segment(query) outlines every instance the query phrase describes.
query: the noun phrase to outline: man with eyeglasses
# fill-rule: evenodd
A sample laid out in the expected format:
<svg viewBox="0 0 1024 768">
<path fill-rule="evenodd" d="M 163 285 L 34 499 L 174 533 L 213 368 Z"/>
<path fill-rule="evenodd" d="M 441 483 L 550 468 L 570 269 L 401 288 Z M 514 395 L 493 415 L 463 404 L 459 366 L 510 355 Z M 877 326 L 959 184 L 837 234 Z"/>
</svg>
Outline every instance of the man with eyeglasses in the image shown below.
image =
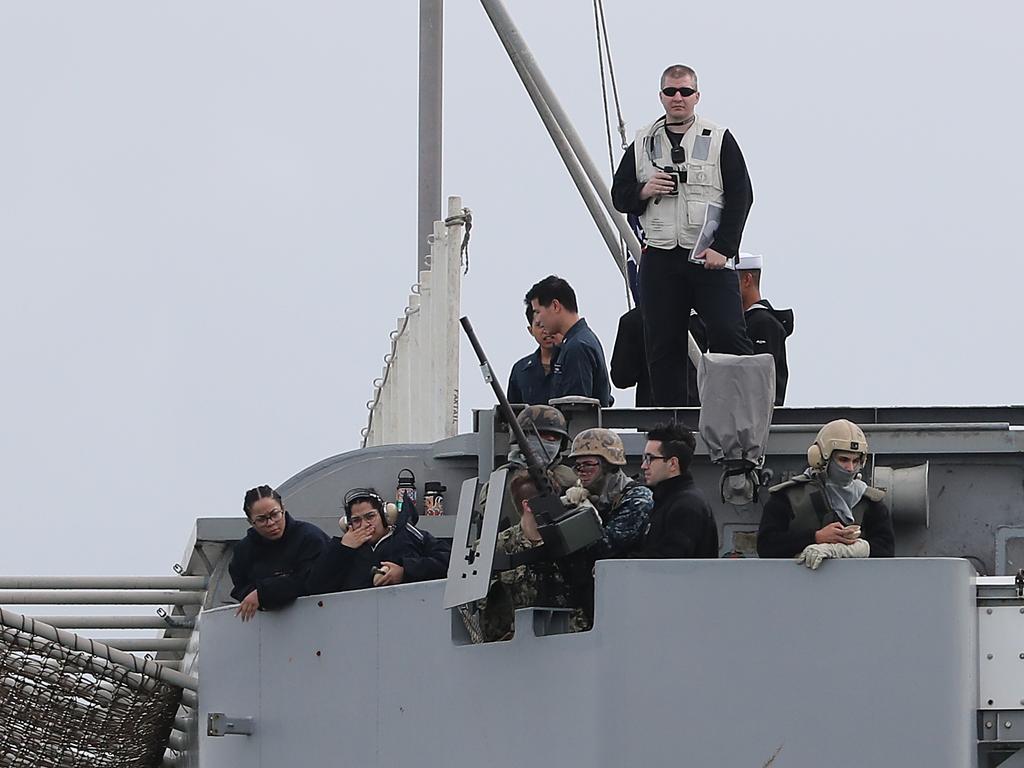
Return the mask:
<svg viewBox="0 0 1024 768">
<path fill-rule="evenodd" d="M 706 325 L 709 351 L 732 354 L 750 354 L 753 348 L 746 334 L 735 267 L 744 226 L 754 196 L 742 153 L 731 133 L 694 112 L 700 97 L 695 70 L 683 65 L 672 65 L 661 74 L 660 98 L 665 114 L 638 132 L 635 142 L 626 150 L 613 179 L 612 198 L 618 211 L 639 216 L 648 243 L 639 270 L 642 318 L 653 399 L 656 406 L 675 406 L 687 403 L 686 375 L 687 331 L 691 307 L 696 309 Z"/>
<path fill-rule="evenodd" d="M 387 504 L 373 488 L 357 488 L 349 491 L 344 498 L 344 516 L 338 521 L 344 535 L 332 538 L 311 570 L 308 581 L 309 594 L 318 594 L 392 585 L 443 578 L 447 575 L 450 545 L 415 527 L 414 520 L 406 517 L 406 506 L 412 506 L 409 501 L 404 502 L 401 520 L 394 504 Z"/>
<path fill-rule="evenodd" d="M 659 426 L 647 433 L 647 440 L 641 466 L 645 482 L 653 491 L 654 505 L 642 547 L 631 556 L 638 558 L 717 558 L 719 554 L 717 525 L 711 507 L 703 493 L 695 484 L 690 469 L 695 449 L 695 438 L 690 430 L 677 422 L 670 422 Z"/>
<path fill-rule="evenodd" d="M 284 607 L 305 593 L 306 576 L 330 539 L 317 525 L 292 518 L 284 508 L 281 495 L 267 484 L 248 490 L 243 501 L 243 509 L 251 526 L 245 537 L 234 546 L 229 572 L 233 585 L 231 596 L 241 603 L 235 613 L 244 621 L 251 620 L 258 610 L 270 610 Z"/>
</svg>

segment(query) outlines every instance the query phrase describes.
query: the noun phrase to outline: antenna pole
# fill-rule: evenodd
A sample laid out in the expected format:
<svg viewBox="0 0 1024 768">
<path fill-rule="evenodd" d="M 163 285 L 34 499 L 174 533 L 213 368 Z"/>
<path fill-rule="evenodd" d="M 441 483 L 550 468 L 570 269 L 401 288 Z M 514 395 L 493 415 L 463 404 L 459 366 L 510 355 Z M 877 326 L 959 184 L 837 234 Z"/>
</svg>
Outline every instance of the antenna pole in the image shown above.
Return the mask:
<svg viewBox="0 0 1024 768">
<path fill-rule="evenodd" d="M 418 168 L 418 210 L 416 250 L 417 254 L 417 274 L 427 269 L 427 257 L 430 252 L 428 238 L 433 232 L 434 221 L 441 219 L 442 131 L 443 55 L 443 0 L 419 0 L 419 35 Z"/>
</svg>

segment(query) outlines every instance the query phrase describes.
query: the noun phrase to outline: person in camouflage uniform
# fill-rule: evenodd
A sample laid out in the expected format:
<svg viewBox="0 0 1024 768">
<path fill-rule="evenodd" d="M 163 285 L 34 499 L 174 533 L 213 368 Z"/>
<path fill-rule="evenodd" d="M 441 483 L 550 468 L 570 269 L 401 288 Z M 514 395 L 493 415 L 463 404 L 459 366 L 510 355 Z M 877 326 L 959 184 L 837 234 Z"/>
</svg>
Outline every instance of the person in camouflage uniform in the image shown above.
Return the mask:
<svg viewBox="0 0 1024 768">
<path fill-rule="evenodd" d="M 594 428 L 582 431 L 573 442 L 569 458 L 575 461 L 574 466 L 587 499 L 598 511 L 604 527 L 604 537 L 587 550 L 596 559 L 624 557 L 641 543 L 654 503 L 651 489 L 630 478 L 622 469 L 626 462 L 623 443 L 617 434 L 607 429 Z M 580 501 L 583 495 L 570 491 L 566 493 L 572 501 Z"/>
<path fill-rule="evenodd" d="M 517 419 L 534 454 L 546 465 L 553 481 L 561 488 L 568 488 L 576 484 L 577 477 L 573 470 L 561 463 L 569 441 L 566 420 L 562 413 L 552 406 L 542 405 L 531 405 L 521 411 Z M 506 529 L 520 520 L 520 509 L 514 504 L 507 486 L 498 530 Z M 519 446 L 513 443 L 509 452 L 507 463 L 501 466 L 510 470 L 507 482 L 510 482 L 515 471 L 526 468 L 526 460 Z M 489 485 L 485 481 L 477 497 L 478 509 L 484 511 Z"/>
<path fill-rule="evenodd" d="M 514 633 L 514 613 L 516 609 L 530 607 L 573 608 L 572 592 L 558 563 L 544 558 L 494 574 L 486 599 L 477 604 L 483 642 L 509 639 Z M 498 534 L 495 550 L 510 555 L 518 555 L 544 546 L 528 501 L 539 493 L 536 484 L 527 471 L 519 470 L 511 477 L 510 494 L 521 515 L 520 521 Z M 570 618 L 570 631 L 583 631 L 591 627 L 583 610 L 575 608 Z M 549 471 L 549 480 L 555 493 L 561 491 L 557 482 Z"/>
</svg>

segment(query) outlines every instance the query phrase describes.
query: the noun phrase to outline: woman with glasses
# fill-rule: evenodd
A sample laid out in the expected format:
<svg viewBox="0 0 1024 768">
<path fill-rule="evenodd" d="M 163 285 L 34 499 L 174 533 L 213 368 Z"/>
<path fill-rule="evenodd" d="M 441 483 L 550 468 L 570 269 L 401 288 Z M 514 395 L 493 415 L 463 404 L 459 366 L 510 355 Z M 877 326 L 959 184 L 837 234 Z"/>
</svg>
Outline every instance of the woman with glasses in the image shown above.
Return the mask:
<svg viewBox="0 0 1024 768">
<path fill-rule="evenodd" d="M 246 491 L 242 507 L 251 526 L 245 537 L 235 545 L 229 571 L 234 586 L 230 595 L 241 603 L 235 613 L 244 621 L 251 619 L 257 610 L 276 609 L 289 604 L 305 593 L 305 582 L 309 571 L 320 555 L 329 540 L 328 535 L 315 525 L 292 518 L 284 508 L 281 495 L 269 486 L 263 485 Z"/>
<path fill-rule="evenodd" d="M 393 504 L 387 504 L 373 488 L 357 488 L 349 491 L 344 498 L 344 516 L 338 521 L 344 535 L 331 539 L 309 574 L 308 587 L 310 595 L 444 578 L 447 574 L 451 546 L 412 525 L 416 515 L 409 500 L 404 501 L 400 520 Z"/>
</svg>

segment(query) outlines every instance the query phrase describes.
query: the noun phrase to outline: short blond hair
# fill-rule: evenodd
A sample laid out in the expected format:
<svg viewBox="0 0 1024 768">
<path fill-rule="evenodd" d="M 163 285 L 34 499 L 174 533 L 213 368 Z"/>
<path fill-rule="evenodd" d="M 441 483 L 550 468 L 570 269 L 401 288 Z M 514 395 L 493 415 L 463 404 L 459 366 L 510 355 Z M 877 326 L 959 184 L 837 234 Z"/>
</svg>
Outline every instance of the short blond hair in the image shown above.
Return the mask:
<svg viewBox="0 0 1024 768">
<path fill-rule="evenodd" d="M 680 78 L 688 76 L 692 79 L 695 89 L 698 89 L 698 80 L 696 71 L 688 66 L 680 64 L 674 64 L 665 69 L 661 76 L 660 82 L 660 86 L 664 87 L 665 80 L 670 77 L 675 78 Z"/>
</svg>

